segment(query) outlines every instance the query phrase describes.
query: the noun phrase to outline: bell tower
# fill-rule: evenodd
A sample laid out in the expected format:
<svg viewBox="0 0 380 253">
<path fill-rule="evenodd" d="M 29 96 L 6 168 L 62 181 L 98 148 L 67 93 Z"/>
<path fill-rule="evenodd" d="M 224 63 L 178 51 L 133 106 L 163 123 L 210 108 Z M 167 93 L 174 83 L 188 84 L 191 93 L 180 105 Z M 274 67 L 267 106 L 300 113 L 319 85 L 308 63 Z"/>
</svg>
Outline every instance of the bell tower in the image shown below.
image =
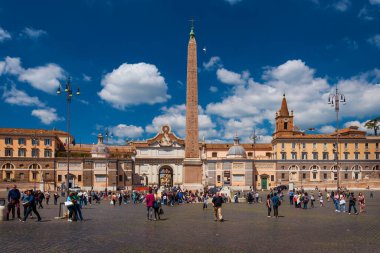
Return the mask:
<svg viewBox="0 0 380 253">
<path fill-rule="evenodd" d="M 293 116 L 293 112 L 292 110 L 290 115 L 289 112 L 286 97 L 284 93 L 280 110 L 276 113 L 276 119 L 275 117 L 276 123 L 276 129 L 274 135 L 275 138 L 287 135 L 293 135 L 294 129 Z"/>
</svg>

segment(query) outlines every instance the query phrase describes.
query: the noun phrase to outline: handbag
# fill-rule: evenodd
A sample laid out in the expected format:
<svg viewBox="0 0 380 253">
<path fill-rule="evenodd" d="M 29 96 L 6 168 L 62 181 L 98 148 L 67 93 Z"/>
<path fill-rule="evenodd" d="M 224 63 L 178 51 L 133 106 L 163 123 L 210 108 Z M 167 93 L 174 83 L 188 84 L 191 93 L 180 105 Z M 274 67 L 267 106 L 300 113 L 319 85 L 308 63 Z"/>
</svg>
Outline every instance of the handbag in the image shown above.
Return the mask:
<svg viewBox="0 0 380 253">
<path fill-rule="evenodd" d="M 64 203 L 66 207 L 70 207 L 74 205 L 73 204 L 71 201 L 65 201 Z"/>
</svg>

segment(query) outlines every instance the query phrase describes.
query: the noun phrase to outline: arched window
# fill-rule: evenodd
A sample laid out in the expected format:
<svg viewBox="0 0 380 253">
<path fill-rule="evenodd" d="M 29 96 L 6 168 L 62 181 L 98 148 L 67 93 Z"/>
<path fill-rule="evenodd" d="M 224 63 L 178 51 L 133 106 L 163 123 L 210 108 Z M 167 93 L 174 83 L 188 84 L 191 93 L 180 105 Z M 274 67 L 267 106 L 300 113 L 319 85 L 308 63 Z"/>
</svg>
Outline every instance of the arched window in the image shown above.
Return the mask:
<svg viewBox="0 0 380 253">
<path fill-rule="evenodd" d="M 41 166 L 38 164 L 31 164 L 29 167 L 29 169 L 41 169 Z"/>
<path fill-rule="evenodd" d="M 375 165 L 373 168 L 373 170 L 378 171 L 380 170 L 380 165 Z"/>
<path fill-rule="evenodd" d="M 10 163 L 7 163 L 3 165 L 2 168 L 3 169 L 7 170 L 11 170 L 15 168 L 15 166 L 14 165 Z"/>
<path fill-rule="evenodd" d="M 296 165 L 291 165 L 289 168 L 289 170 L 299 170 L 299 167 Z"/>
</svg>

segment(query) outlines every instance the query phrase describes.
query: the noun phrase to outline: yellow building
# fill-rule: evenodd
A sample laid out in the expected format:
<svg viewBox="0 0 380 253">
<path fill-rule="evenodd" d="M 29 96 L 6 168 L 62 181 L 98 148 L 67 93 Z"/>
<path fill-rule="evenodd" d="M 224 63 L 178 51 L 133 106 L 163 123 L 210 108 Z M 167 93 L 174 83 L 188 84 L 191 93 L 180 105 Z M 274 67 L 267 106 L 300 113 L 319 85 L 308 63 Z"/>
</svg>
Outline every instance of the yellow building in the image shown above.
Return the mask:
<svg viewBox="0 0 380 253">
<path fill-rule="evenodd" d="M 276 129 L 272 141 L 274 158 L 277 162 L 277 184 L 294 184 L 295 187 L 304 187 L 313 188 L 317 186 L 320 188 L 336 188 L 338 181 L 341 187 L 354 188 L 380 187 L 380 150 L 379 146 L 380 140 L 380 136 L 366 136 L 366 132 L 358 130 L 358 127 L 352 126 L 338 131 L 338 152 L 335 147 L 337 139 L 336 132 L 329 134 L 311 134 L 297 130 L 294 124 L 293 112 L 289 113 L 286 99 L 284 94 L 280 110 L 276 114 Z"/>
</svg>

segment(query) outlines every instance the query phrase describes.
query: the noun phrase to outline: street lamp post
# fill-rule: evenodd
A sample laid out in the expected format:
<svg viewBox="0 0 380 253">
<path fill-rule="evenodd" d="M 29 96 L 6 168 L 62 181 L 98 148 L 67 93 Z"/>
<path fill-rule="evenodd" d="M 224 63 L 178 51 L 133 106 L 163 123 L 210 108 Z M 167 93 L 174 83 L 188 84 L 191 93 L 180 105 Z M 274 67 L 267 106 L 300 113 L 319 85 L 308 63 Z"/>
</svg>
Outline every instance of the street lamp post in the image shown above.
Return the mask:
<svg viewBox="0 0 380 253">
<path fill-rule="evenodd" d="M 255 171 L 256 171 L 255 166 L 255 154 L 256 146 L 255 148 L 256 143 L 260 138 L 260 136 L 256 135 L 255 128 L 254 129 L 252 136 L 249 138 L 252 140 L 253 144 L 253 171 L 252 175 L 253 179 L 252 178 L 253 185 L 253 189 L 255 192 L 256 188 Z"/>
<path fill-rule="evenodd" d="M 340 103 L 341 103 L 345 104 L 346 100 L 345 96 L 341 93 L 339 91 L 337 86 L 335 92 L 335 93 L 329 95 L 328 104 L 329 104 L 333 107 L 335 107 L 336 117 L 336 140 L 335 147 L 333 151 L 335 155 L 336 168 L 337 172 L 337 190 L 339 190 L 340 186 L 340 180 L 339 171 L 340 173 L 339 164 L 339 112 L 340 106 L 339 108 Z"/>
<path fill-rule="evenodd" d="M 67 155 L 67 177 L 66 182 L 67 189 L 67 194 L 66 198 L 69 194 L 69 182 L 70 174 L 69 176 L 70 168 L 70 120 L 70 105 L 73 94 L 71 80 L 70 76 L 67 80 L 64 91 L 66 92 L 67 108 L 67 147 L 66 151 Z M 57 90 L 57 94 L 60 95 L 61 93 L 61 87 L 59 86 Z M 80 95 L 80 91 L 78 87 L 76 94 L 76 95 Z"/>
<path fill-rule="evenodd" d="M 32 141 L 34 152 L 32 152 L 32 154 L 34 153 L 35 160 L 34 163 L 33 168 L 34 166 L 34 193 L 36 190 L 36 186 L 37 170 L 37 134 L 35 131 Z"/>
</svg>

